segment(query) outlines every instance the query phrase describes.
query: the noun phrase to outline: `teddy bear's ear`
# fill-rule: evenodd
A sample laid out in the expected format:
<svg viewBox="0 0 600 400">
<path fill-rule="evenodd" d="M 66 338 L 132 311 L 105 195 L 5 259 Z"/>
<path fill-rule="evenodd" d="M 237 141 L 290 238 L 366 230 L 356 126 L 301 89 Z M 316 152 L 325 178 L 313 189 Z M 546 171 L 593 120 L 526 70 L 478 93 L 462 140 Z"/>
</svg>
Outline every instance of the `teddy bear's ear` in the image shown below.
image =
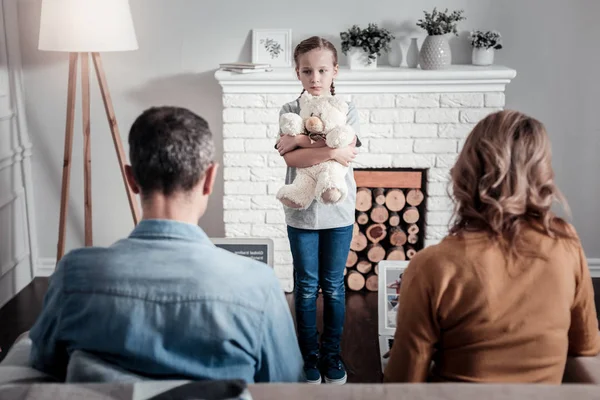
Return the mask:
<svg viewBox="0 0 600 400">
<path fill-rule="evenodd" d="M 348 112 L 348 103 L 339 98 L 333 97 L 332 97 L 330 101 L 330 104 L 335 108 L 346 115 Z"/>
<path fill-rule="evenodd" d="M 303 93 L 300 99 L 300 103 L 301 107 L 305 107 L 309 104 L 313 97 L 311 94 L 306 91 L 306 92 Z"/>
</svg>

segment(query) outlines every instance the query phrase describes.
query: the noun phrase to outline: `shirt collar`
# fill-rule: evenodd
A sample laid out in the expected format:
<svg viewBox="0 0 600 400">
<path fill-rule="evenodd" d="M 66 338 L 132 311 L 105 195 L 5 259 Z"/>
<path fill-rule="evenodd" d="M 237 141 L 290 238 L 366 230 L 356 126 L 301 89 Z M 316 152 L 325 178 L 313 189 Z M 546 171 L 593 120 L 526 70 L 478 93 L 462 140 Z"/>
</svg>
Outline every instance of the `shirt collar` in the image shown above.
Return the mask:
<svg viewBox="0 0 600 400">
<path fill-rule="evenodd" d="M 130 235 L 130 238 L 166 238 L 181 239 L 195 241 L 206 241 L 210 242 L 210 240 L 204 231 L 197 225 L 173 220 L 163 219 L 147 219 L 139 222 Z"/>
</svg>

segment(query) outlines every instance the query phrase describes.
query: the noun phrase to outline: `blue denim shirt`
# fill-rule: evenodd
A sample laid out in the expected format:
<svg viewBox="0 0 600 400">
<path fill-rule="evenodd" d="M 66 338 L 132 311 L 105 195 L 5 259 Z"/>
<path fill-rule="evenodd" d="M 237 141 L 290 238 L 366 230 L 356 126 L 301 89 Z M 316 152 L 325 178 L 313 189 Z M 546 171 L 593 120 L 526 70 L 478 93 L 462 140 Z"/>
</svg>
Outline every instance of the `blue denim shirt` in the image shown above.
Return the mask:
<svg viewBox="0 0 600 400">
<path fill-rule="evenodd" d="M 34 368 L 64 379 L 70 354 L 77 349 L 86 351 L 133 372 L 160 379 L 184 377 L 194 379 L 243 379 L 247 382 L 297 382 L 303 380 L 302 360 L 289 307 L 273 270 L 265 264 L 216 248 L 199 226 L 166 220 L 142 220 L 128 237 L 106 248 L 90 247 L 74 250 L 62 258 L 51 280 L 41 313 L 30 333 L 33 343 L 31 361 Z"/>
</svg>

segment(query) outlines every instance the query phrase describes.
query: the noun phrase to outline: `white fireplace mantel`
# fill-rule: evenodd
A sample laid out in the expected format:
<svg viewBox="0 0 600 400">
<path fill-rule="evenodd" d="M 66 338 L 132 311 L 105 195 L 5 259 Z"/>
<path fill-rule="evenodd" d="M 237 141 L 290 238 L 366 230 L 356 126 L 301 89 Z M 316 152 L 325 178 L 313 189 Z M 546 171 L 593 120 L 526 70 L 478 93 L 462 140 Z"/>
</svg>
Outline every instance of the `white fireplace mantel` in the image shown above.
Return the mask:
<svg viewBox="0 0 600 400">
<path fill-rule="evenodd" d="M 516 70 L 502 66 L 479 67 L 471 65 L 454 65 L 444 70 L 425 70 L 402 67 L 378 67 L 372 70 L 351 70 L 346 67 L 342 67 L 336 80 L 336 93 L 433 93 L 482 92 L 503 92 L 506 86 L 516 75 Z M 224 93 L 294 93 L 302 89 L 293 68 L 275 68 L 274 71 L 243 74 L 219 70 L 215 73 L 215 77 L 221 85 Z"/>
</svg>

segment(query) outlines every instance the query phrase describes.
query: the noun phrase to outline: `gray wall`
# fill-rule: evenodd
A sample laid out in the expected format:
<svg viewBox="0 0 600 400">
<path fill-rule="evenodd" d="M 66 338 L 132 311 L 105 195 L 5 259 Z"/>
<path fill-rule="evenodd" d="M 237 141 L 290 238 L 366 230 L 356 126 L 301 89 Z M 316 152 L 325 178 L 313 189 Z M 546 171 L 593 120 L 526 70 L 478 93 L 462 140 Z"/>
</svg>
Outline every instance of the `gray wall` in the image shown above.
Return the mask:
<svg viewBox="0 0 600 400">
<path fill-rule="evenodd" d="M 600 218 L 593 208 L 595 199 L 600 198 L 600 180 L 595 176 L 600 164 L 595 155 L 600 149 L 599 131 L 592 119 L 598 107 L 599 84 L 592 69 L 598 65 L 597 39 L 600 33 L 594 19 L 600 13 L 600 4 L 592 0 L 454 0 L 450 1 L 344 0 L 289 2 L 269 0 L 242 1 L 220 0 L 130 0 L 140 48 L 134 52 L 102 54 L 122 137 L 126 142 L 127 131 L 137 114 L 150 105 L 173 104 L 188 107 L 207 118 L 215 133 L 220 158 L 222 154 L 221 127 L 221 89 L 212 75 L 220 62 L 250 60 L 250 29 L 255 28 L 293 28 L 293 44 L 310 35 L 317 34 L 330 38 L 339 46 L 339 33 L 355 23 L 377 22 L 400 35 L 422 34 L 414 24 L 422 15 L 422 10 L 435 7 L 464 8 L 468 19 L 460 24 L 463 39 L 469 29 L 500 29 L 505 39 L 505 49 L 498 53 L 496 62 L 517 69 L 518 77 L 507 87 L 507 107 L 526 111 L 547 124 L 553 143 L 557 180 L 573 208 L 573 220 L 582 237 L 588 257 L 600 257 Z M 34 147 L 34 176 L 40 257 L 55 257 L 66 102 L 67 54 L 37 51 L 37 41 L 40 7 L 40 0 L 24 0 L 18 5 L 28 121 Z M 129 233 L 133 226 L 97 86 L 92 82 L 92 140 L 94 231 L 96 245 L 106 245 Z M 77 113 L 68 230 L 68 249 L 82 245 L 83 231 L 83 203 L 81 122 Z M 201 226 L 212 236 L 223 236 L 221 197 L 224 190 L 219 182 Z M 465 40 L 452 39 L 454 62 L 470 62 L 470 50 Z"/>
</svg>

